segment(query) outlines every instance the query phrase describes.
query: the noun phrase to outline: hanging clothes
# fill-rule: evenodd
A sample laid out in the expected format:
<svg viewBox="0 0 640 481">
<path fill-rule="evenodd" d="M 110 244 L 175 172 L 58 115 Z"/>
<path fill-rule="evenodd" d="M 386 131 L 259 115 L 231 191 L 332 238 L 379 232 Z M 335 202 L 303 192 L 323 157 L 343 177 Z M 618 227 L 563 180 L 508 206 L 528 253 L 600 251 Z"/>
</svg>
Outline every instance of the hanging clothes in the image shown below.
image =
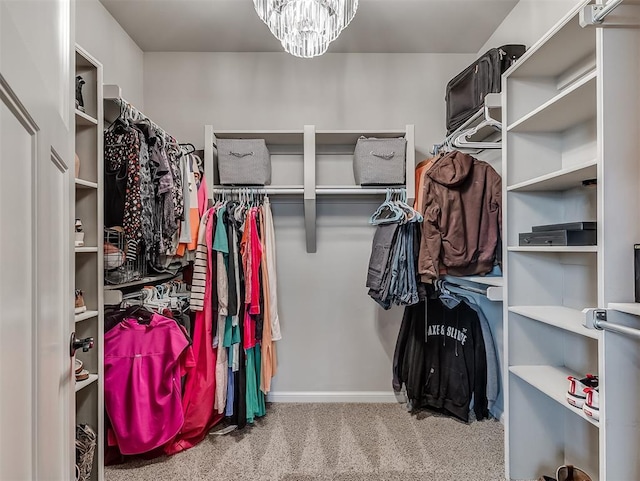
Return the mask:
<svg viewBox="0 0 640 481">
<path fill-rule="evenodd" d="M 437 278 L 443 273 L 458 276 L 485 274 L 493 269 L 500 248 L 502 211 L 502 185 L 500 175 L 488 164 L 458 151 L 453 151 L 441 157 L 426 171 L 424 183 L 418 188 L 423 189 L 423 203 L 419 210 L 424 215 L 418 265 L 418 271 L 423 282 L 429 282 Z"/>
<path fill-rule="evenodd" d="M 405 386 L 408 399 L 412 408 L 425 408 L 447 413 L 468 423 L 471 403 L 473 398 L 473 409 L 477 420 L 488 418 L 487 381 L 487 359 L 482 329 L 476 311 L 463 301 L 447 307 L 431 288 L 430 293 L 421 303 L 406 308 L 395 349 L 393 367 L 393 388 L 397 393 Z"/>
<path fill-rule="evenodd" d="M 172 439 L 183 426 L 182 397 L 180 378 L 195 366 L 188 337 L 174 320 L 154 313 L 147 324 L 128 316 L 105 334 L 104 372 L 105 378 L 105 407 L 113 429 L 110 445 L 117 445 L 121 453 L 126 455 L 144 453 L 160 447 Z"/>
<path fill-rule="evenodd" d="M 206 211 L 200 227 L 205 229 L 205 240 L 207 252 L 207 262 L 204 298 L 204 304 L 207 308 L 196 312 L 193 333 L 193 347 L 195 362 L 195 368 L 187 375 L 185 385 L 185 392 L 183 397 L 184 425 L 171 444 L 166 447 L 166 454 L 174 454 L 194 446 L 204 439 L 209 429 L 222 419 L 221 415 L 214 412 L 214 406 L 216 386 L 215 370 L 216 362 L 216 352 L 213 348 L 213 321 L 216 317 L 217 313 L 211 304 L 212 292 L 214 288 L 213 275 L 215 271 L 214 258 L 212 253 L 213 241 L 213 228 L 216 220 L 214 209 Z"/>
<path fill-rule="evenodd" d="M 373 241 L 367 277 L 366 285 L 369 289 L 369 295 L 385 309 L 389 309 L 392 304 L 403 305 L 413 305 L 419 301 L 420 295 L 416 272 L 417 259 L 419 243 L 419 230 L 418 225 L 422 220 L 422 216 L 402 200 L 392 200 L 388 193 L 386 200 L 371 217 L 371 222 L 377 226 Z"/>
<path fill-rule="evenodd" d="M 105 227 L 119 229 L 124 232 L 124 241 L 120 249 L 126 252 L 126 263 L 117 267 L 118 273 L 106 277 L 114 282 L 125 282 L 143 276 L 148 268 L 161 273 L 176 273 L 195 257 L 200 219 L 205 209 L 207 196 L 206 185 L 199 166 L 201 161 L 194 153 L 184 151 L 172 136 L 167 134 L 146 118 L 126 108 L 118 119 L 104 134 L 105 156 L 105 181 L 104 185 Z"/>
</svg>

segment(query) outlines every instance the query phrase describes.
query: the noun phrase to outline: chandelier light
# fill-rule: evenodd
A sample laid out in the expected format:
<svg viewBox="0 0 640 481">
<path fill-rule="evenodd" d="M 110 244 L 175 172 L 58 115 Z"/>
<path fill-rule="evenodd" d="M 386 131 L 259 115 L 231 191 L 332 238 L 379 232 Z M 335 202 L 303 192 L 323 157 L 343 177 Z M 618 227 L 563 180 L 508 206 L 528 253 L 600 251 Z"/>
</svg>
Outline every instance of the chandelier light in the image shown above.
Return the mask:
<svg viewBox="0 0 640 481">
<path fill-rule="evenodd" d="M 327 50 L 330 43 L 337 38 L 342 31 L 352 21 L 358 6 L 358 0 L 253 0 L 255 9 L 258 15 L 270 29 L 272 33 L 281 43 L 286 52 L 298 57 L 309 58 L 324 54 Z"/>
</svg>

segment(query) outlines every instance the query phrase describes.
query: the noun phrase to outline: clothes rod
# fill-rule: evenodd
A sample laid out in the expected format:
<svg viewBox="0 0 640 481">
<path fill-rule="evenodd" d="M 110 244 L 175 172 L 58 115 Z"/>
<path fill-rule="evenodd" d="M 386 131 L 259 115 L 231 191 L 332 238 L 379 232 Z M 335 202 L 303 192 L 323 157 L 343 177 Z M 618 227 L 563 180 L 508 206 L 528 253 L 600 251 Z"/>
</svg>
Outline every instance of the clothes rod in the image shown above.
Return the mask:
<svg viewBox="0 0 640 481">
<path fill-rule="evenodd" d="M 269 195 L 280 194 L 292 195 L 304 193 L 304 189 L 300 187 L 301 188 L 253 188 L 249 187 L 243 188 L 233 188 L 214 188 L 209 190 L 213 194 L 265 194 Z"/>
<path fill-rule="evenodd" d="M 351 188 L 335 187 L 319 187 L 315 189 L 316 194 L 325 195 L 383 195 L 389 193 L 402 193 L 406 190 L 403 188 L 365 188 L 355 187 Z M 305 193 L 303 188 L 254 188 L 250 187 L 240 188 L 230 188 L 214 188 L 209 190 L 213 194 L 240 194 L 244 193 L 253 194 L 266 194 L 268 195 L 283 194 L 293 195 Z"/>
<path fill-rule="evenodd" d="M 471 286 L 458 284 L 447 281 L 444 281 L 445 288 L 447 285 L 449 286 L 457 288 L 471 292 L 481 294 L 486 296 L 487 294 L 487 289 L 483 289 L 477 288 Z"/>
<path fill-rule="evenodd" d="M 622 325 L 617 324 L 613 323 L 607 321 L 607 311 L 603 310 L 596 310 L 595 315 L 593 321 L 593 325 L 596 329 L 600 330 L 604 330 L 620 334 L 636 339 L 640 339 L 640 330 Z"/>
<path fill-rule="evenodd" d="M 594 23 L 602 23 L 606 16 L 614 10 L 615 8 L 621 4 L 623 0 L 611 0 L 607 3 L 599 10 L 594 14 L 593 19 Z"/>
</svg>

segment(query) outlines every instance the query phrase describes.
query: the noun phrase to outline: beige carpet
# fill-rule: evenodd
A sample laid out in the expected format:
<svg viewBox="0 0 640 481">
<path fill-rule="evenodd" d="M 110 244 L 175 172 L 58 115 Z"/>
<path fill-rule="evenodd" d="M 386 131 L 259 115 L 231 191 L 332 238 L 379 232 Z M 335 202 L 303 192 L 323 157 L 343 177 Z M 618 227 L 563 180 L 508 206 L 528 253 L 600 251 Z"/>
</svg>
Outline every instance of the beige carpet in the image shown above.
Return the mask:
<svg viewBox="0 0 640 481">
<path fill-rule="evenodd" d="M 248 429 L 225 436 L 209 436 L 197 446 L 183 453 L 150 461 L 140 461 L 106 468 L 106 481 L 132 481 L 145 480 L 160 481 L 199 480 L 242 481 L 353 481 L 395 480 L 402 481 L 496 481 L 504 479 L 503 445 L 503 425 L 494 420 L 464 424 L 446 417 L 423 413 L 417 416 L 408 414 L 402 405 L 394 404 L 270 404 L 267 416 Z"/>
</svg>

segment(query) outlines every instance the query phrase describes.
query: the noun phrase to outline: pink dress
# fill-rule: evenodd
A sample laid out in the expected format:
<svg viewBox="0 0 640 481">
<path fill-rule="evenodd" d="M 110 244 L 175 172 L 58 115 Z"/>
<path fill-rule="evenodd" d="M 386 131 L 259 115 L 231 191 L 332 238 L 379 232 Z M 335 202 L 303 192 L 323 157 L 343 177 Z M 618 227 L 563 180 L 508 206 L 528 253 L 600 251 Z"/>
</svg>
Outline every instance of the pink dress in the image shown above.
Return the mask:
<svg viewBox="0 0 640 481">
<path fill-rule="evenodd" d="M 155 314 L 148 325 L 142 324 L 133 319 L 125 320 L 105 334 L 104 372 L 105 378 L 105 406 L 110 419 L 120 452 L 127 455 L 145 453 L 161 446 L 173 438 L 181 428 L 184 421 L 181 394 L 181 376 L 190 365 L 190 345 L 182 330 L 174 320 Z"/>
</svg>

